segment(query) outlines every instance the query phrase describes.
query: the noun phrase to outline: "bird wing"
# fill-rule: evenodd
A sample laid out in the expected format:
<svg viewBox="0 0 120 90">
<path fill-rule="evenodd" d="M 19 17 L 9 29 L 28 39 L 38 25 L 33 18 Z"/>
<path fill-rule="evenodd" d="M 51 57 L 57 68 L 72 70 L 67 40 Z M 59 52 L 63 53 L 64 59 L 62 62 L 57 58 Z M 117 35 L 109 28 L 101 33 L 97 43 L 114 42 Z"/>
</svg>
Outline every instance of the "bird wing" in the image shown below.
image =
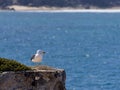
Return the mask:
<svg viewBox="0 0 120 90">
<path fill-rule="evenodd" d="M 34 59 L 35 55 L 35 53 L 31 58 L 31 60 Z"/>
</svg>

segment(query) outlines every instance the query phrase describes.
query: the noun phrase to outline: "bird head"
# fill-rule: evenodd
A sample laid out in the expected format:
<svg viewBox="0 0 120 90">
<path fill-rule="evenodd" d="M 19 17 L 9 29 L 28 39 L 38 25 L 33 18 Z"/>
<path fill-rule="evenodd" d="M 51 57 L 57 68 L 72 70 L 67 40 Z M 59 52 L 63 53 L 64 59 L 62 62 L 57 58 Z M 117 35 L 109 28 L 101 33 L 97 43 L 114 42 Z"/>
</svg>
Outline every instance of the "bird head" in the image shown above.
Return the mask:
<svg viewBox="0 0 120 90">
<path fill-rule="evenodd" d="M 39 54 L 43 54 L 41 55 L 45 54 L 45 51 L 41 50 L 36 50 L 38 51 L 35 53 Z"/>
</svg>

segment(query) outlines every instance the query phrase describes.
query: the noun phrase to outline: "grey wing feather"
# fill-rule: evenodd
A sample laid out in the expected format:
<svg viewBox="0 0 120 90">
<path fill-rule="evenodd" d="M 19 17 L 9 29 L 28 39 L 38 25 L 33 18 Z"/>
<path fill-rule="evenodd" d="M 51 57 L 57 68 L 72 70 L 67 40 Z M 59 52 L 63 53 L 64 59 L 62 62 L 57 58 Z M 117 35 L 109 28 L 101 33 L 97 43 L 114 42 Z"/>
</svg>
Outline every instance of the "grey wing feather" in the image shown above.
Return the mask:
<svg viewBox="0 0 120 90">
<path fill-rule="evenodd" d="M 34 54 L 31 58 L 31 60 L 34 59 L 35 55 Z"/>
</svg>

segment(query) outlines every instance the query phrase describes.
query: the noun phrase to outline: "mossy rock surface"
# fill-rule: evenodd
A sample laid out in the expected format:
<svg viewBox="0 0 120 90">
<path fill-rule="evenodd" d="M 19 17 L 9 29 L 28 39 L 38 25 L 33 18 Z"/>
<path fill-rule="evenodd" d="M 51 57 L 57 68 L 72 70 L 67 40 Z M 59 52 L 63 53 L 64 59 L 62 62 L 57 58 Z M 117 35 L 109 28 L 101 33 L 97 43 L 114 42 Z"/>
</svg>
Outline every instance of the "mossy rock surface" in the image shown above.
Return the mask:
<svg viewBox="0 0 120 90">
<path fill-rule="evenodd" d="M 25 65 L 18 62 L 17 61 L 4 58 L 0 58 L 0 72 L 7 71 L 22 71 L 31 70 L 31 68 L 26 66 Z"/>
</svg>

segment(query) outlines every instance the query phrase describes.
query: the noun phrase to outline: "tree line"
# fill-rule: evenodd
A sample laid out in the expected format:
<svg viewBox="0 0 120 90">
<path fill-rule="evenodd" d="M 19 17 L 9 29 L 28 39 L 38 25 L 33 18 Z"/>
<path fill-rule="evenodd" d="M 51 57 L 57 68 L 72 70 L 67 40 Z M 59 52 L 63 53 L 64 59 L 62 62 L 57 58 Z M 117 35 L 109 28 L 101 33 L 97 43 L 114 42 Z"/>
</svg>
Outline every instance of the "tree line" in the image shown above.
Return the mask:
<svg viewBox="0 0 120 90">
<path fill-rule="evenodd" d="M 89 9 L 89 6 L 93 6 L 103 8 L 111 7 L 118 6 L 120 5 L 120 1 L 118 0 L 0 0 L 0 6 L 3 7 L 10 5 L 18 5 L 33 6 L 37 7 L 42 6 L 47 6 L 52 7 L 50 6 L 57 7 L 80 7 L 80 6 L 84 7 L 88 7 Z"/>
</svg>

